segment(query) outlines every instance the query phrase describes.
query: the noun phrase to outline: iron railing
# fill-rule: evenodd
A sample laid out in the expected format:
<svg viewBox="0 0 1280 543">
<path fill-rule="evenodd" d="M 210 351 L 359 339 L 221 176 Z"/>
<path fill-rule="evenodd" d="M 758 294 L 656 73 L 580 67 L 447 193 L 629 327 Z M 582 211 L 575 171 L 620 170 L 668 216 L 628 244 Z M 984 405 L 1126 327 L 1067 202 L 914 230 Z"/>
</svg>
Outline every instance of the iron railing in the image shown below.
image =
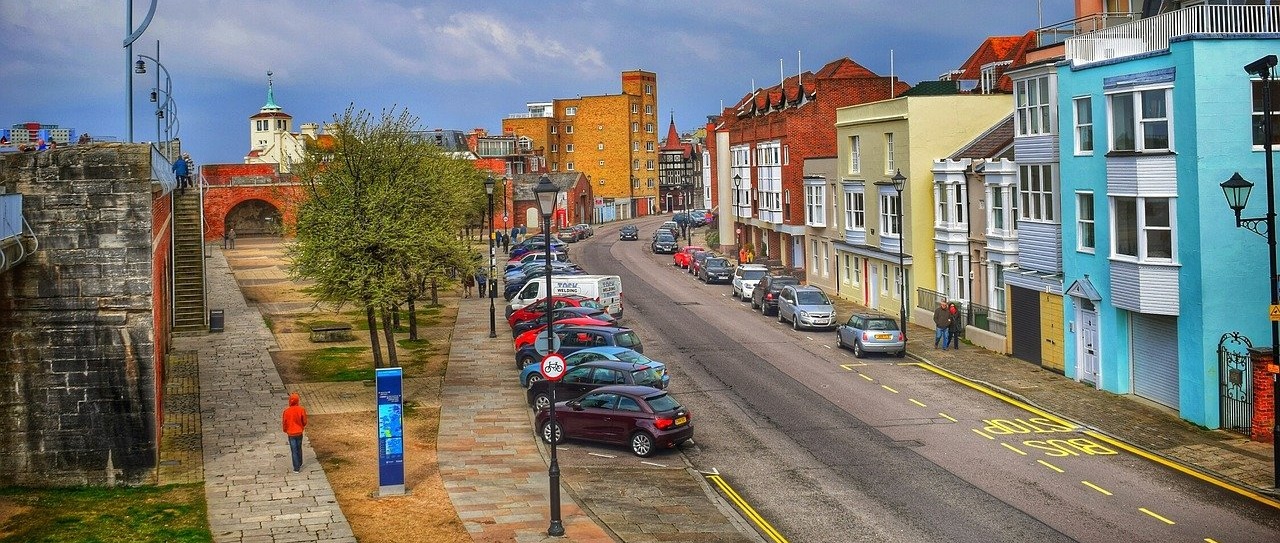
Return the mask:
<svg viewBox="0 0 1280 543">
<path fill-rule="evenodd" d="M 1065 57 L 1075 65 L 1084 64 L 1166 50 L 1171 39 L 1192 34 L 1238 35 L 1276 33 L 1280 32 L 1280 6 L 1254 5 L 1197 5 L 1067 38 L 1065 42 Z"/>
<path fill-rule="evenodd" d="M 1141 17 L 1141 13 L 1129 12 L 1121 12 L 1119 13 L 1104 13 L 1092 14 L 1072 19 L 1036 29 L 1038 47 L 1044 47 L 1064 42 L 1071 37 L 1137 20 Z"/>
<path fill-rule="evenodd" d="M 981 304 L 969 303 L 968 306 L 966 324 L 1001 336 L 1006 335 L 1006 314 L 1002 311 Z"/>
</svg>

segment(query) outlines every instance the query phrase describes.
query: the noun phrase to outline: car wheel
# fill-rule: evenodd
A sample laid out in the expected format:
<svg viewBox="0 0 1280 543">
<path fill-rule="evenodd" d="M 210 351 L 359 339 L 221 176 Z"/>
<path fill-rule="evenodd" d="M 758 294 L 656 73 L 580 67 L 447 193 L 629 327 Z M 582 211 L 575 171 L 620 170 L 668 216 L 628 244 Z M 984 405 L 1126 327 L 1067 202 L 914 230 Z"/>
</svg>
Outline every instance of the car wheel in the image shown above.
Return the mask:
<svg viewBox="0 0 1280 543">
<path fill-rule="evenodd" d="M 755 302 L 754 297 L 751 300 L 751 308 L 754 310 L 759 308 L 760 306 Z"/>
<path fill-rule="evenodd" d="M 854 357 L 861 358 L 866 354 L 862 347 L 859 341 L 855 340 L 853 345 L 853 349 Z"/>
<path fill-rule="evenodd" d="M 896 353 L 896 357 L 900 358 L 904 358 L 905 356 L 905 350 L 904 350 Z"/>
<path fill-rule="evenodd" d="M 846 346 L 843 343 L 842 338 L 838 331 L 837 330 L 836 336 L 837 350 L 842 349 Z"/>
<path fill-rule="evenodd" d="M 638 432 L 633 434 L 630 440 L 630 446 L 633 453 L 641 457 L 650 457 L 655 451 L 654 440 L 647 432 Z"/>
<path fill-rule="evenodd" d="M 561 426 L 558 423 L 553 426 L 551 421 L 546 421 L 542 426 L 539 433 L 544 442 L 551 443 L 554 435 L 555 444 L 563 443 L 564 439 Z"/>
<path fill-rule="evenodd" d="M 785 321 L 784 317 L 779 308 L 777 311 L 777 319 L 779 323 L 783 323 L 787 322 Z"/>
<path fill-rule="evenodd" d="M 533 408 L 540 411 L 541 410 L 548 409 L 551 405 L 550 397 L 544 393 L 540 393 L 534 397 Z"/>
<path fill-rule="evenodd" d="M 532 355 L 527 355 L 522 357 L 517 361 L 516 365 L 518 370 L 521 370 L 530 364 L 536 363 L 537 361 Z"/>
<path fill-rule="evenodd" d="M 530 387 L 536 382 L 541 381 L 544 379 L 540 372 L 534 372 L 529 376 L 526 384 L 526 388 Z"/>
<path fill-rule="evenodd" d="M 794 330 L 798 331 L 800 328 L 798 323 L 798 319 L 793 316 L 791 322 L 793 330 Z"/>
</svg>

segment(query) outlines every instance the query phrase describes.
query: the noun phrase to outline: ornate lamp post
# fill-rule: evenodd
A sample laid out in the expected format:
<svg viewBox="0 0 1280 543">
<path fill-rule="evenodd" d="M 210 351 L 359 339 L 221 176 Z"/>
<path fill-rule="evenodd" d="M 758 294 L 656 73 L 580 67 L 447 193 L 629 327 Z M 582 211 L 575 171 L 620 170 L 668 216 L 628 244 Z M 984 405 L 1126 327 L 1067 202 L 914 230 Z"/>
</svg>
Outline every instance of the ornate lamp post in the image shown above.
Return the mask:
<svg viewBox="0 0 1280 543">
<path fill-rule="evenodd" d="M 734 190 L 733 211 L 735 237 L 734 237 L 737 248 L 740 253 L 742 248 L 740 227 L 738 223 L 740 201 L 740 190 L 742 179 L 740 174 L 736 174 L 732 177 Z"/>
<path fill-rule="evenodd" d="M 907 308 L 908 278 L 904 263 L 905 237 L 902 224 L 903 206 L 902 196 L 906 183 L 906 177 L 902 175 L 900 169 L 887 181 L 878 181 L 874 184 L 881 186 L 892 186 L 897 194 L 897 208 L 895 212 L 896 229 L 899 237 L 899 272 L 901 276 L 901 281 L 899 294 L 900 300 L 900 330 L 904 337 L 907 330 Z"/>
<path fill-rule="evenodd" d="M 546 343 L 549 348 L 552 344 L 552 306 L 551 302 L 552 276 L 551 221 L 558 195 L 558 189 L 544 173 L 533 190 L 543 222 L 543 232 L 546 254 L 545 278 L 546 292 Z M 551 380 L 548 384 L 551 401 L 549 425 L 553 429 L 550 441 L 550 463 L 548 472 L 550 483 L 550 524 L 547 531 L 548 536 L 562 536 L 566 533 L 561 519 L 560 498 L 560 472 L 557 456 L 555 404 L 555 382 Z"/>
<path fill-rule="evenodd" d="M 1272 151 L 1273 143 L 1272 110 L 1270 90 L 1273 77 L 1271 71 L 1277 64 L 1277 55 L 1267 55 L 1245 66 L 1246 73 L 1260 77 L 1262 81 L 1264 154 L 1266 183 L 1267 213 L 1264 217 L 1242 218 L 1242 212 L 1246 205 L 1254 184 L 1246 180 L 1237 172 L 1228 180 L 1220 184 L 1224 192 L 1228 205 L 1234 213 L 1237 227 L 1242 227 L 1267 238 L 1269 252 L 1269 274 L 1267 284 L 1272 308 L 1280 304 L 1280 293 L 1277 282 L 1277 251 L 1275 194 Z M 1273 374 L 1273 459 L 1274 486 L 1280 489 L 1280 404 L 1274 393 L 1280 386 L 1280 374 Z M 1271 320 L 1271 352 L 1274 364 L 1280 351 L 1280 322 Z"/>
<path fill-rule="evenodd" d="M 495 298 L 496 284 L 496 271 L 495 256 L 496 250 L 494 225 L 494 200 L 493 195 L 495 184 L 495 178 L 490 174 L 484 182 L 485 190 L 487 195 L 489 231 L 489 273 L 486 279 L 489 283 L 488 288 L 490 301 L 489 316 L 489 338 L 496 338 Z"/>
</svg>

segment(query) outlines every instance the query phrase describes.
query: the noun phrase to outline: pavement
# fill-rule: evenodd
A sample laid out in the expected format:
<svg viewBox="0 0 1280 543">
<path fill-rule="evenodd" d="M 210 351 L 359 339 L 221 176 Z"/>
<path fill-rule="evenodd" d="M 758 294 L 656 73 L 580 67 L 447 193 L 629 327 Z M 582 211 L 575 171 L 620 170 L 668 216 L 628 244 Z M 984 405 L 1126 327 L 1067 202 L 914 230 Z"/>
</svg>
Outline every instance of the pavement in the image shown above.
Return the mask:
<svg viewBox="0 0 1280 543">
<path fill-rule="evenodd" d="M 753 542 L 764 541 L 680 454 L 668 453 L 655 462 L 629 463 L 605 459 L 588 448 L 560 447 L 562 516 L 567 535 L 563 540 L 544 535 L 549 522 L 548 448 L 533 436 L 531 411 L 511 369 L 511 345 L 503 322 L 496 338 L 488 338 L 488 299 L 460 299 L 447 368 L 440 395 L 441 417 L 437 439 L 440 477 L 473 541 L 535 542 L 553 540 L 592 542 Z M 200 417 L 185 415 L 179 407 L 165 417 L 166 431 L 179 436 L 195 427 L 202 455 L 183 450 L 162 452 L 162 482 L 190 480 L 196 463 L 202 468 L 212 532 L 217 542 L 356 541 L 324 473 L 305 439 L 303 473 L 292 474 L 278 419 L 285 390 L 268 352 L 278 347 L 257 309 L 248 306 L 220 250 L 213 249 L 207 265 L 210 307 L 226 311 L 225 332 L 175 339 L 170 399 L 181 405 L 198 385 Z M 1131 397 L 1102 391 L 1023 361 L 966 344 L 957 350 L 934 350 L 931 329 L 911 324 L 908 356 L 978 386 L 988 388 L 1109 437 L 1132 451 L 1169 463 L 1218 483 L 1274 498 L 1272 448 L 1231 432 L 1202 429 L 1179 419 L 1171 410 Z M 846 300 L 836 300 L 840 315 L 864 309 Z M 189 365 L 198 359 L 198 384 Z"/>
</svg>

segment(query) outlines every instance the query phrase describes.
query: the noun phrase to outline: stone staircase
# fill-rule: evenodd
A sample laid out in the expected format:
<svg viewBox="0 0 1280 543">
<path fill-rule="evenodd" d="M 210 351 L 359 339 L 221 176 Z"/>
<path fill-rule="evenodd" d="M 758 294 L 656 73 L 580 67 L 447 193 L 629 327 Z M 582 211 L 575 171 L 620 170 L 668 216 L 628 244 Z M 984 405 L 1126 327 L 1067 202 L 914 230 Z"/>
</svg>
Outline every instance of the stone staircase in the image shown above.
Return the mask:
<svg viewBox="0 0 1280 543">
<path fill-rule="evenodd" d="M 188 189 L 180 197 L 175 191 L 174 238 L 174 332 L 189 332 L 205 330 L 206 303 L 205 298 L 204 257 L 201 205 L 198 189 Z"/>
</svg>

